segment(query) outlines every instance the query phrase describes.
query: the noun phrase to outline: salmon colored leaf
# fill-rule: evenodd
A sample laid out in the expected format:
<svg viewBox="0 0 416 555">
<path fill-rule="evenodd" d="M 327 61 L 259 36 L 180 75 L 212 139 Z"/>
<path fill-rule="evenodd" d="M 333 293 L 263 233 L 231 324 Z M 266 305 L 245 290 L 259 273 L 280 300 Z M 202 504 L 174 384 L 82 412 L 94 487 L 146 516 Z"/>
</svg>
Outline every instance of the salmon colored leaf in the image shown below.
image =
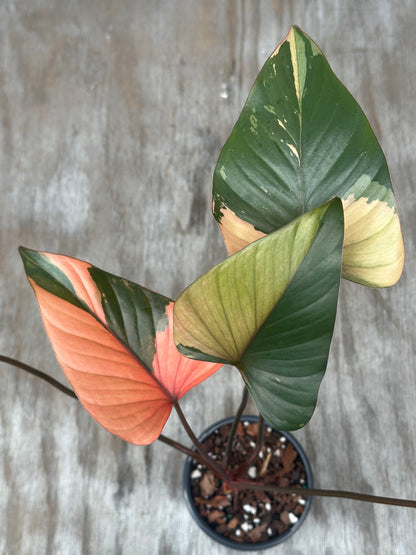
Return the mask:
<svg viewBox="0 0 416 555">
<path fill-rule="evenodd" d="M 178 352 L 173 341 L 173 301 L 136 284 L 101 270 L 85 262 L 65 256 L 19 248 L 27 275 L 37 298 L 44 325 L 59 363 L 82 404 L 95 420 L 112 433 L 129 442 L 140 445 L 149 444 L 158 438 L 170 414 L 173 404 L 190 389 L 214 373 L 222 365 L 190 360 Z"/>
</svg>

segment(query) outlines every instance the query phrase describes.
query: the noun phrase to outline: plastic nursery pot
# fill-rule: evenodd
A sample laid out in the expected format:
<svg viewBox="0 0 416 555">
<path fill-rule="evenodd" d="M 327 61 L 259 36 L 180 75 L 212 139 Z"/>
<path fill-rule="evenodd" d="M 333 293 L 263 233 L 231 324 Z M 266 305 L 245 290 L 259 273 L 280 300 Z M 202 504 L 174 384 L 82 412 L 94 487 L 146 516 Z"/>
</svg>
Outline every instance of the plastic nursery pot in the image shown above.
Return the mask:
<svg viewBox="0 0 416 555">
<path fill-rule="evenodd" d="M 194 499 L 196 488 L 195 483 L 199 481 L 206 469 L 189 457 L 185 461 L 183 473 L 183 487 L 186 504 L 196 522 L 205 533 L 220 544 L 241 551 L 255 551 L 267 549 L 286 541 L 297 531 L 304 521 L 310 509 L 312 501 L 312 496 L 299 499 L 298 496 L 288 495 L 282 497 L 284 503 L 268 502 L 267 492 L 253 493 L 251 500 L 242 503 L 242 507 L 238 510 L 241 518 L 236 526 L 237 517 L 231 515 L 231 508 L 225 509 L 221 505 L 221 499 L 235 510 L 235 503 L 230 491 L 227 495 L 214 493 L 211 507 L 205 498 L 203 503 L 209 507 L 207 515 L 203 516 L 200 510 L 201 496 L 197 497 L 197 504 Z M 312 487 L 313 479 L 310 464 L 300 444 L 290 433 L 273 430 L 266 423 L 265 444 L 268 440 L 266 436 L 270 435 L 270 441 L 275 441 L 277 432 L 277 446 L 268 449 L 258 461 L 261 469 L 266 463 L 267 455 L 272 451 L 271 455 L 278 457 L 282 451 L 286 454 L 281 459 L 284 463 L 276 465 L 277 459 L 273 460 L 274 471 L 283 476 L 286 464 L 290 475 L 290 485 L 294 485 L 298 480 L 300 487 Z M 222 443 L 220 427 L 232 424 L 234 418 L 225 418 L 205 430 L 199 438 L 201 442 L 210 441 L 210 436 L 214 436 L 216 445 Z M 241 421 L 246 438 L 250 429 L 258 420 L 257 416 L 242 416 Z M 283 531 L 275 531 L 278 526 L 288 527 Z M 260 529 L 253 531 L 257 526 L 261 526 L 263 532 L 260 537 Z M 297 505 L 289 512 L 285 507 Z M 233 529 L 232 537 L 228 537 L 229 529 Z M 254 446 L 255 436 L 249 446 Z M 289 480 L 285 475 L 281 480 Z M 222 533 L 227 527 L 226 536 Z M 250 496 L 250 491 L 244 494 Z M 265 517 L 265 511 L 270 513 Z M 257 516 L 263 516 L 263 521 Z M 265 518 L 270 522 L 264 523 Z M 280 510 L 280 515 L 275 511 Z M 283 519 L 287 524 L 282 524 Z"/>
</svg>

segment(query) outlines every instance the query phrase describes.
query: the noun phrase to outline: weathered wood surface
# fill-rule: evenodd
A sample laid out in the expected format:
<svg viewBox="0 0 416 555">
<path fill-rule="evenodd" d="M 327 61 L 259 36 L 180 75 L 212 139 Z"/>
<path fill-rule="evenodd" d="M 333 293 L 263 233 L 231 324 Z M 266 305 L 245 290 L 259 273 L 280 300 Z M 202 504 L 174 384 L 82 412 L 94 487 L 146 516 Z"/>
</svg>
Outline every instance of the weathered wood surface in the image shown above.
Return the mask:
<svg viewBox="0 0 416 555">
<path fill-rule="evenodd" d="M 415 258 L 416 90 L 416 11 L 414 0 L 291 1 L 101 1 L 4 0 L 0 4 L 0 187 L 1 319 L 0 352 L 35 365 L 64 381 L 42 328 L 40 316 L 17 253 L 18 245 L 74 255 L 173 297 L 226 253 L 210 212 L 211 177 L 217 157 L 262 63 L 295 22 L 321 46 L 337 74 L 361 103 L 380 140 L 389 163 L 401 215 L 407 251 L 406 270 L 399 284 L 390 290 L 372 290 L 343 282 L 331 357 L 316 413 L 307 428 L 296 433 L 310 456 L 317 486 L 416 498 Z M 148 448 L 133 447 L 113 437 L 95 424 L 77 403 L 43 383 L 1 363 L 0 370 L 0 552 L 7 554 L 176 554 L 199 555 L 232 552 L 215 546 L 194 524 L 183 503 L 181 489 L 182 456 L 158 442 Z M 416 543 L 416 512 L 408 509 L 373 506 L 351 501 L 315 499 L 311 514 L 298 534 L 275 552 L 290 554 L 413 554 Z M 197 432 L 236 409 L 242 387 L 236 371 L 225 369 L 183 398 L 183 408 Z M 187 441 L 173 415 L 165 433 Z"/>
</svg>

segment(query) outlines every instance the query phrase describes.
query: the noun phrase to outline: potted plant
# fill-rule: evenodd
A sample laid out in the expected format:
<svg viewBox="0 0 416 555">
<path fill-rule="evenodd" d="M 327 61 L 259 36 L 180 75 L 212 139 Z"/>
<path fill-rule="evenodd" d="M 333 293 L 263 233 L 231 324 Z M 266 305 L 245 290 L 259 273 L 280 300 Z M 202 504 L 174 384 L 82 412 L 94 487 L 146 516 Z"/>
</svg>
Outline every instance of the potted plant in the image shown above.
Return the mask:
<svg viewBox="0 0 416 555">
<path fill-rule="evenodd" d="M 335 320 L 340 276 L 375 288 L 393 285 L 401 276 L 404 260 L 402 235 L 385 158 L 362 110 L 333 73 L 318 47 L 299 29 L 293 26 L 285 40 L 280 44 L 261 70 L 240 116 L 219 157 L 214 176 L 213 209 L 230 256 L 186 288 L 176 302 L 136 284 L 71 257 L 20 248 L 25 270 L 38 300 L 43 321 L 58 360 L 75 392 L 60 386 L 67 394 L 76 396 L 92 417 L 110 432 L 136 445 L 147 445 L 158 439 L 187 454 L 190 477 L 186 477 L 188 501 L 196 496 L 210 526 L 232 531 L 231 544 L 244 549 L 259 549 L 282 540 L 301 524 L 313 495 L 337 496 L 416 507 L 416 501 L 396 500 L 345 492 L 312 489 L 312 477 L 301 447 L 285 432 L 305 426 L 315 409 L 319 386 L 325 372 Z M 243 398 L 234 422 L 223 423 L 200 441 L 191 429 L 178 403 L 184 394 L 220 369 L 225 363 L 237 367 L 244 381 Z M 161 434 L 173 407 L 194 445 L 193 450 Z M 241 418 L 249 393 L 260 411 L 257 419 Z M 275 516 L 262 522 L 258 515 L 276 502 Z M 46 378 L 42 373 L 12 359 L 0 358 Z M 245 527 L 234 514 L 238 513 L 255 516 Z M 275 529 L 269 524 L 278 519 L 282 523 Z M 224 506 L 232 506 L 237 512 L 224 511 Z"/>
</svg>

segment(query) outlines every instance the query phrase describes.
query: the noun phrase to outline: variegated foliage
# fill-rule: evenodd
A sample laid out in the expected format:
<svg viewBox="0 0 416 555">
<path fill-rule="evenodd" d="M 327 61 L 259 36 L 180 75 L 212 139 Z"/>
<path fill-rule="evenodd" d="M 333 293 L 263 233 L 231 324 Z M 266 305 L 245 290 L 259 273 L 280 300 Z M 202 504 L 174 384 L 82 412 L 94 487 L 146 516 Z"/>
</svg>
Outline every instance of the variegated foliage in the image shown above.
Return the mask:
<svg viewBox="0 0 416 555">
<path fill-rule="evenodd" d="M 211 270 L 186 289 L 174 304 L 174 337 L 180 351 L 195 359 L 233 364 L 238 368 L 260 412 L 277 429 L 293 430 L 302 426 L 310 419 L 316 404 L 319 385 L 325 371 L 335 318 L 340 276 L 344 226 L 341 200 L 337 199 L 301 216 L 277 231 L 251 244 Z"/>
<path fill-rule="evenodd" d="M 287 224 L 300 215 L 338 196 L 342 199 L 345 213 L 345 238 L 342 276 L 348 279 L 374 287 L 393 285 L 401 276 L 404 260 L 404 246 L 388 169 L 384 155 L 365 116 L 355 100 L 336 77 L 322 53 L 313 41 L 296 27 L 292 27 L 286 39 L 277 47 L 260 72 L 239 118 L 220 155 L 214 175 L 213 212 L 222 232 L 228 252 L 232 254 L 253 241 Z"/>
<path fill-rule="evenodd" d="M 20 251 L 26 272 L 37 298 L 44 325 L 59 363 L 82 404 L 95 420 L 112 433 L 134 444 L 142 445 L 151 443 L 159 436 L 170 414 L 173 404 L 190 389 L 214 373 L 222 365 L 190 360 L 179 353 L 174 344 L 172 331 L 173 301 L 129 281 L 103 271 L 85 262 L 65 256 L 34 251 L 20 247 Z"/>
<path fill-rule="evenodd" d="M 224 362 L 237 366 L 260 412 L 277 429 L 298 429 L 310 419 L 316 405 L 319 386 L 326 367 L 335 318 L 341 270 L 344 277 L 372 286 L 389 286 L 399 279 L 405 258 L 402 237 L 386 160 L 363 112 L 332 71 L 318 47 L 294 26 L 261 70 L 238 121 L 222 151 L 214 175 L 213 210 L 231 256 L 188 287 L 174 304 L 171 300 L 76 259 L 20 248 L 27 274 L 37 297 L 45 327 L 61 366 L 86 410 L 105 428 L 132 443 L 147 444 L 158 438 L 175 402 L 191 388 L 215 372 Z"/>
</svg>

